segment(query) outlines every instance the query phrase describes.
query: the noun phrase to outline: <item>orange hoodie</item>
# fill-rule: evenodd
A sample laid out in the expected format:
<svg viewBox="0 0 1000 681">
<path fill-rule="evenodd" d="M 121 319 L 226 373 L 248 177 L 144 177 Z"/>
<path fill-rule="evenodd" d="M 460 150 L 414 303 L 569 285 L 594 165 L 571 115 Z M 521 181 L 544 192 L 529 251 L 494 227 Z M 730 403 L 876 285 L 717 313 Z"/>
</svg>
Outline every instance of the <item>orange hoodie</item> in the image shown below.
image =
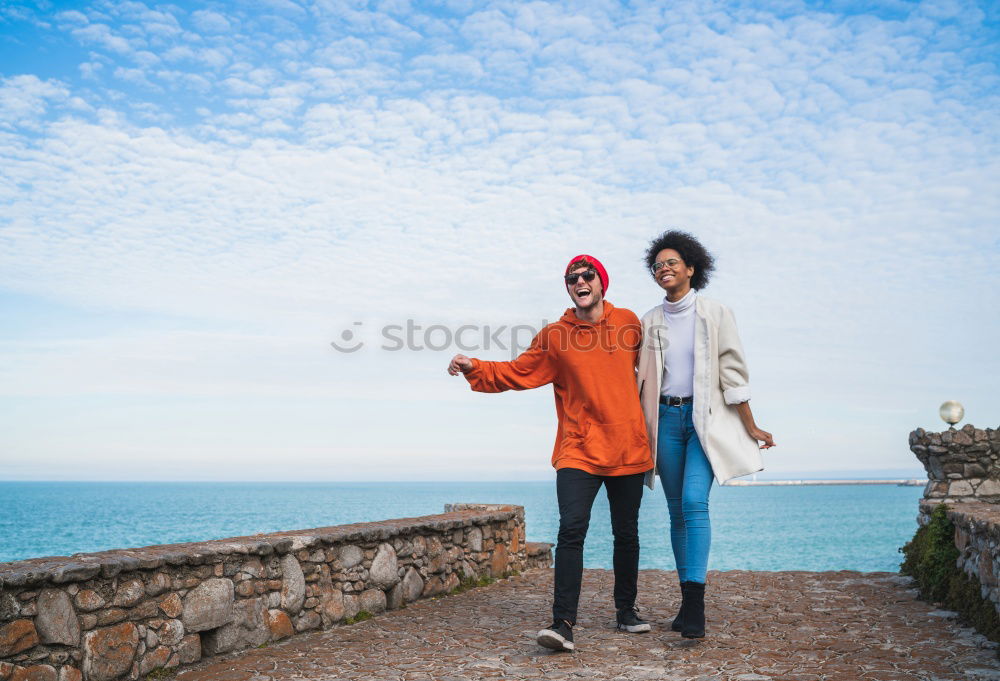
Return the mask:
<svg viewBox="0 0 1000 681">
<path fill-rule="evenodd" d="M 473 391 L 488 392 L 529 389 L 553 383 L 558 425 L 552 461 L 553 468 L 577 468 L 596 475 L 615 476 L 646 472 L 652 469 L 653 464 L 634 372 L 642 339 L 639 319 L 631 310 L 616 308 L 605 300 L 603 317 L 594 323 L 579 320 L 571 307 L 558 321 L 543 328 L 526 351 L 509 363 L 472 359 L 473 368 L 465 375 Z"/>
</svg>

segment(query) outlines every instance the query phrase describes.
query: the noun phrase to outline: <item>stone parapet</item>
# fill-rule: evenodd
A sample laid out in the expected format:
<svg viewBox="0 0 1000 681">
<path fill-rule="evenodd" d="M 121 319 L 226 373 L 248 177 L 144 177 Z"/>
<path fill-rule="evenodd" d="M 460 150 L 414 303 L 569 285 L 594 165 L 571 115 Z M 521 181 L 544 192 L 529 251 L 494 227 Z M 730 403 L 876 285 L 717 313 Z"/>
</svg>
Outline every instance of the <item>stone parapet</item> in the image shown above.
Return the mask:
<svg viewBox="0 0 1000 681">
<path fill-rule="evenodd" d="M 526 569 L 545 568 L 551 567 L 553 562 L 552 544 L 540 542 L 528 542 L 525 547 L 526 553 Z"/>
<path fill-rule="evenodd" d="M 977 503 L 948 505 L 946 514 L 955 527 L 954 543 L 959 552 L 957 565 L 965 574 L 979 582 L 982 597 L 990 600 L 1000 613 L 1000 505 Z M 922 501 L 920 505 L 921 516 L 929 516 L 934 504 L 928 501 Z"/>
<path fill-rule="evenodd" d="M 540 551 L 525 544 L 524 511 L 520 506 L 456 504 L 437 515 L 198 542 L 0 563 L 0 681 L 107 681 L 140 678 L 157 669 L 170 669 L 212 655 L 261 645 L 302 632 L 326 628 L 357 617 L 362 611 L 372 614 L 402 606 L 417 599 L 452 592 L 464 579 L 505 576 L 541 563 Z"/>
<path fill-rule="evenodd" d="M 910 448 L 924 466 L 928 476 L 928 482 L 925 488 L 924 498 L 931 503 L 945 502 L 950 504 L 976 502 L 1000 503 L 1000 429 L 978 429 L 969 424 L 958 430 L 952 429 L 938 433 L 927 432 L 919 428 L 911 433 L 909 439 Z M 925 515 L 921 514 L 922 521 L 927 519 Z"/>
</svg>

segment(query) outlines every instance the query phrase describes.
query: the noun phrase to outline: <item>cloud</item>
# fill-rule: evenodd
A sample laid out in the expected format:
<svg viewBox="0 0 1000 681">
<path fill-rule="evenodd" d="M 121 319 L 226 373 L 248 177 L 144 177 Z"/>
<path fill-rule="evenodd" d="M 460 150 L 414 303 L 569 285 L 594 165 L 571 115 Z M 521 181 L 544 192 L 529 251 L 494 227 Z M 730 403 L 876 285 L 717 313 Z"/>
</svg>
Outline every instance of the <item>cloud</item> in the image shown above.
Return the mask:
<svg viewBox="0 0 1000 681">
<path fill-rule="evenodd" d="M 216 12 L 208 10 L 198 10 L 192 13 L 191 18 L 193 23 L 196 28 L 204 33 L 213 34 L 229 32 L 232 28 L 230 21 L 224 16 Z"/>
<path fill-rule="evenodd" d="M 597 252 L 613 272 L 613 302 L 643 311 L 660 298 L 641 268 L 642 249 L 651 236 L 670 225 L 693 229 L 717 253 L 721 269 L 709 292 L 736 309 L 752 362 L 763 423 L 776 422 L 792 447 L 772 460 L 800 471 L 802 456 L 863 466 L 869 457 L 836 451 L 814 433 L 850 427 L 822 414 L 824 401 L 868 400 L 873 409 L 897 409 L 884 426 L 902 433 L 913 413 L 958 386 L 991 413 L 1000 407 L 980 380 L 995 370 L 996 321 L 983 312 L 997 307 L 998 76 L 987 27 L 971 5 L 886 6 L 861 13 L 678 3 L 671 8 L 547 3 L 452 4 L 430 11 L 398 3 L 364 11 L 347 2 L 309 5 L 240 4 L 218 11 L 101 2 L 50 17 L 57 37 L 78 42 L 87 61 L 69 64 L 58 79 L 9 73 L 0 84 L 0 204 L 0 290 L 68 305 L 89 318 L 111 311 L 129 316 L 130 327 L 0 348 L 10 399 L 29 385 L 37 398 L 100 392 L 116 400 L 148 390 L 159 398 L 226 400 L 228 394 L 279 401 L 293 394 L 351 402 L 333 430 L 312 423 L 310 433 L 322 440 L 376 419 L 377 401 L 388 393 L 418 394 L 410 445 L 375 433 L 388 465 L 417 440 L 430 449 L 476 447 L 476 431 L 503 443 L 507 424 L 526 417 L 525 452 L 550 447 L 548 396 L 505 396 L 485 407 L 442 378 L 443 355 L 384 356 L 369 346 L 357 365 L 328 351 L 327 341 L 357 320 L 367 328 L 416 317 L 424 324 L 513 323 L 555 318 L 567 304 L 556 275 L 573 252 Z M 448 437 L 441 413 L 467 407 L 476 426 L 459 442 Z M 261 439 L 278 431 L 250 425 Z"/>
<path fill-rule="evenodd" d="M 55 80 L 42 80 L 33 75 L 21 75 L 3 79 L 0 83 L 0 128 L 8 129 L 21 126 L 31 129 L 39 129 L 53 102 L 60 102 L 68 98 L 69 92 L 63 84 Z"/>
</svg>

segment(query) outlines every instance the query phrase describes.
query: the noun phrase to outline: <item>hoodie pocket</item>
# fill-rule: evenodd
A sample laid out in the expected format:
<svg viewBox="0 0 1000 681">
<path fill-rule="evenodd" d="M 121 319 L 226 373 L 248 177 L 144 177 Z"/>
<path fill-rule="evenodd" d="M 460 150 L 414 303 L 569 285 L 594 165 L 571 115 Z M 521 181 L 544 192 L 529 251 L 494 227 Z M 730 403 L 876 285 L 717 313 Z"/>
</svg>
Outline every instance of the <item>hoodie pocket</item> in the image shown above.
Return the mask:
<svg viewBox="0 0 1000 681">
<path fill-rule="evenodd" d="M 603 467 L 635 466 L 651 462 L 650 448 L 643 423 L 634 420 L 612 423 L 589 423 L 584 436 L 584 449 L 588 458 L 596 465 Z"/>
</svg>

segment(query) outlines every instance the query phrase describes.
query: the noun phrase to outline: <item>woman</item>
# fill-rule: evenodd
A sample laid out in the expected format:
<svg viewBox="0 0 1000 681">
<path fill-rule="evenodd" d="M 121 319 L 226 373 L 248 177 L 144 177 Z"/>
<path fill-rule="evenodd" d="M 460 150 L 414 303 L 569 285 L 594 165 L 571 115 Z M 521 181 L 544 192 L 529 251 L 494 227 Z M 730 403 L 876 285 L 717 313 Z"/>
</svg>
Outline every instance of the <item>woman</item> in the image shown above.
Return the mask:
<svg viewBox="0 0 1000 681">
<path fill-rule="evenodd" d="M 652 241 L 646 253 L 646 263 L 657 284 L 666 292 L 665 300 L 642 317 L 644 340 L 640 354 L 638 372 L 640 396 L 655 463 L 664 488 L 671 524 L 671 544 L 680 580 L 683 604 L 671 627 L 687 638 L 702 638 L 705 633 L 704 592 L 711 533 L 707 501 L 714 477 L 721 484 L 729 479 L 763 470 L 760 450 L 774 446 L 772 435 L 756 426 L 748 401 L 750 397 L 746 364 L 732 313 L 722 303 L 700 296 L 714 268 L 714 259 L 696 239 L 686 232 L 667 231 Z M 653 488 L 653 471 L 647 474 L 646 485 Z"/>
</svg>

